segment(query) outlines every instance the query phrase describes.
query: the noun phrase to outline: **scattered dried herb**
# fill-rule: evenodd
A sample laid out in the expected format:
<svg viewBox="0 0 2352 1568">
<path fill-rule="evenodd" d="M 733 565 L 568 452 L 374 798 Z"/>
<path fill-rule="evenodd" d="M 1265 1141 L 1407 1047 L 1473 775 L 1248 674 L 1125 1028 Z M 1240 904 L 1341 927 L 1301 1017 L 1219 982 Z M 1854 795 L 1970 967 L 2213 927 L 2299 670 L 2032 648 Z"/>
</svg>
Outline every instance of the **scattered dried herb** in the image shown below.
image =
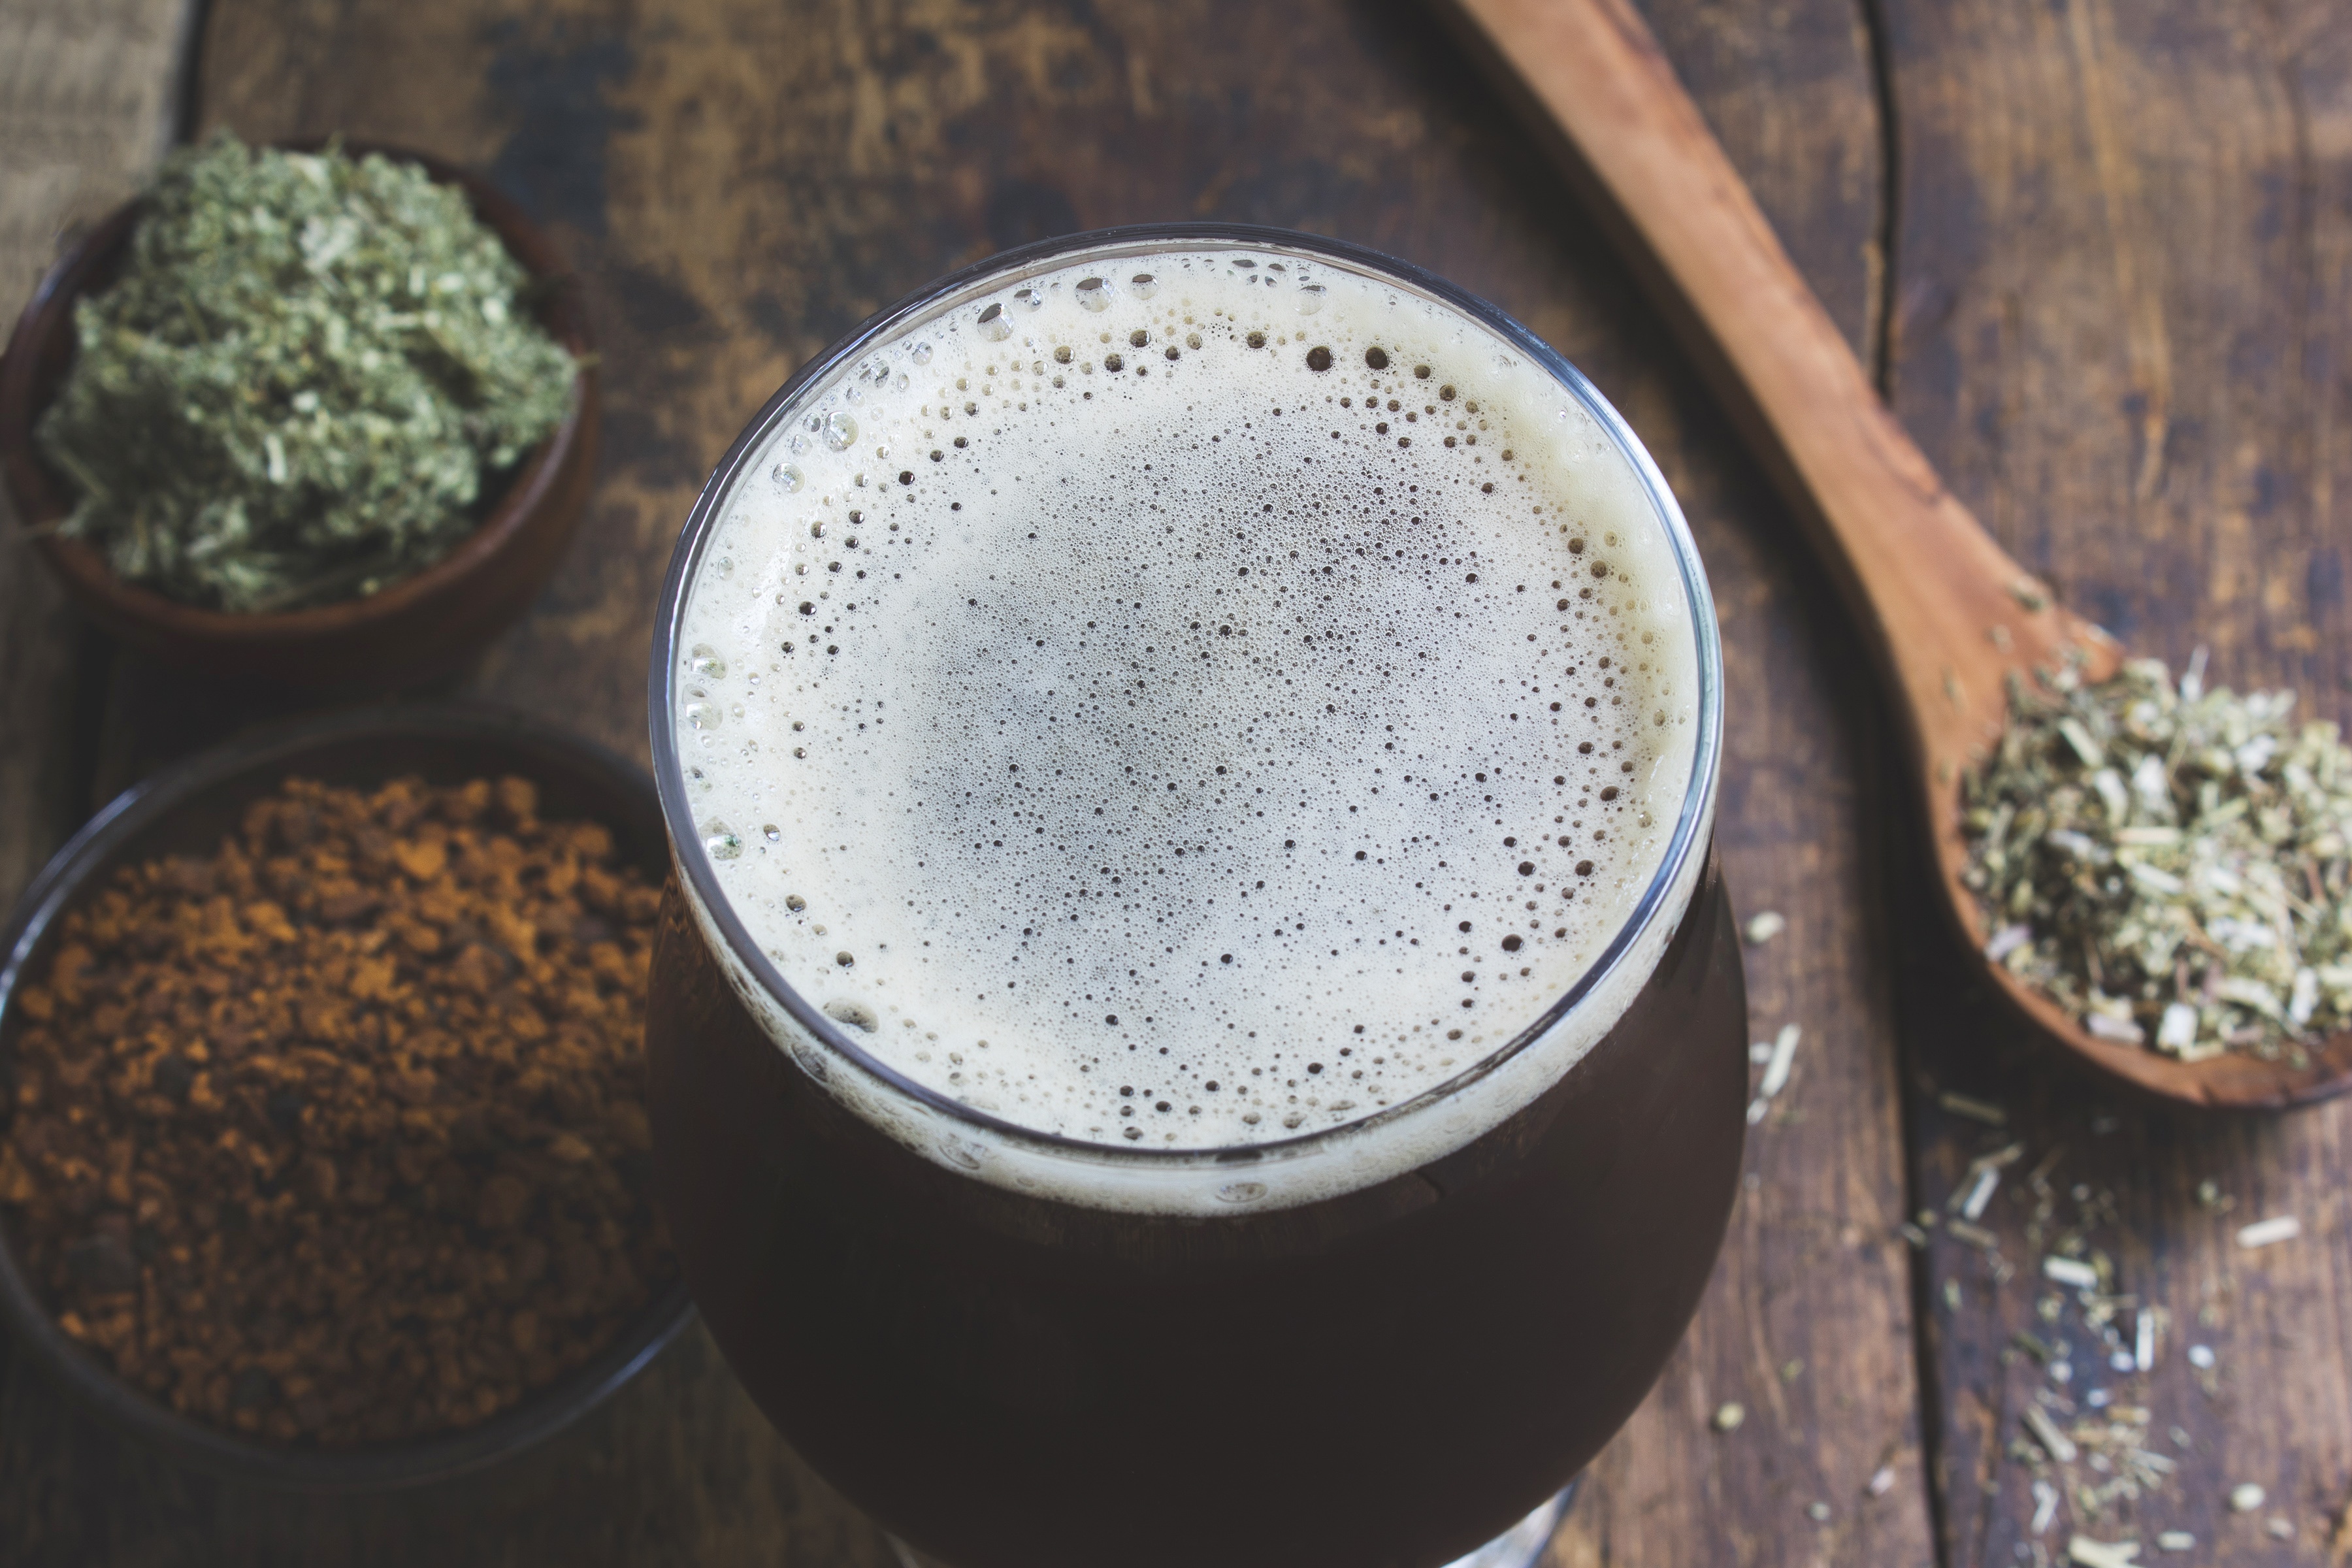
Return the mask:
<svg viewBox="0 0 2352 1568">
<path fill-rule="evenodd" d="M 398 1440 L 476 1425 L 597 1353 L 675 1273 L 652 1200 L 638 1048 L 656 897 L 595 823 L 542 821 L 530 784 L 512 778 L 436 790 L 402 779 L 366 794 L 296 780 L 253 805 L 216 855 L 128 866 L 64 923 L 48 973 L 18 994 L 12 1121 L 0 1123 L 0 1219 L 61 1327 L 133 1384 L 180 1413 L 265 1439 L 336 1446 Z"/>
<path fill-rule="evenodd" d="M 1784 1025 L 1768 1047 L 1760 1042 L 1751 1048 L 1751 1060 L 1761 1060 L 1765 1069 L 1747 1112 L 1747 1122 L 1753 1127 L 1762 1122 L 1771 1105 L 1790 1082 L 1796 1047 L 1802 1036 L 1801 1026 L 1792 1023 Z"/>
<path fill-rule="evenodd" d="M 100 547 L 117 574 L 185 603 L 238 612 L 276 611 L 373 593 L 431 563 L 478 525 L 503 475 L 555 429 L 568 410 L 575 363 L 530 314 L 527 274 L 456 189 L 385 157 L 250 150 L 226 133 L 165 162 L 115 283 L 76 304 L 77 358 L 37 431 L 44 455 L 80 492 L 61 531 Z"/>
<path fill-rule="evenodd" d="M 2135 660 L 2105 683 L 2082 683 L 2071 669 L 2012 687 L 2010 722 L 1996 749 L 1964 781 L 1964 825 L 1972 858 L 1965 875 L 1993 930 L 1987 954 L 2051 996 L 2101 1038 L 2147 1045 L 2189 1061 L 2234 1049 L 2304 1066 L 2309 1044 L 2352 1023 L 2352 758 L 2332 723 L 2289 724 L 2294 694 L 2205 690 L 2201 651 L 2176 687 L 2160 661 Z"/>
<path fill-rule="evenodd" d="M 2069 1539 L 2068 1562 L 2077 1568 L 2137 1568 L 2138 1543 L 2135 1541 L 2104 1542 L 2077 1533 Z"/>
<path fill-rule="evenodd" d="M 2053 1147 L 2025 1169 L 2029 1147 L 1989 1131 L 1986 1144 L 1946 1195 L 1948 1212 L 1978 1206 L 1984 1224 L 1952 1219 L 1939 1228 L 1980 1254 L 1981 1279 L 1996 1319 L 2008 1318 L 2000 1300 L 2004 1287 L 2021 1279 L 2035 1290 L 2032 1331 L 2015 1329 L 1999 1357 L 2006 1367 L 2031 1363 L 2031 1385 L 2011 1391 L 2018 1415 L 2005 1448 L 2010 1458 L 2029 1469 L 2033 1509 L 2024 1558 L 2046 1564 L 2052 1555 L 2040 1541 L 2064 1514 L 2078 1530 L 2108 1528 L 2157 1502 L 2190 1453 L 2189 1436 L 2176 1426 L 2169 1434 L 2171 1454 L 2152 1447 L 2153 1415 L 2146 1405 L 2169 1315 L 2162 1306 L 2118 1289 L 2116 1262 L 2096 1238 L 2120 1223 L 2115 1194 L 2080 1183 L 2065 1189 L 2051 1180 L 2064 1153 Z M 1946 1310 L 1959 1310 L 1958 1280 L 1946 1279 Z M 1915 1226 L 1906 1235 L 1916 1247 L 1934 1245 L 1929 1231 Z M 2029 1273 L 2011 1259 L 2019 1257 L 2041 1259 Z M 2094 1383 L 2103 1371 L 2121 1381 L 2121 1386 Z M 1984 1178 L 2003 1173 L 2011 1178 L 1990 1185 Z M 1923 1226 L 1937 1216 L 1922 1210 Z"/>
<path fill-rule="evenodd" d="M 2242 1226 L 2237 1231 L 2236 1242 L 2242 1250 L 2252 1250 L 2299 1238 L 2303 1232 L 2298 1215 L 2287 1215 L 2276 1216 Z"/>
</svg>

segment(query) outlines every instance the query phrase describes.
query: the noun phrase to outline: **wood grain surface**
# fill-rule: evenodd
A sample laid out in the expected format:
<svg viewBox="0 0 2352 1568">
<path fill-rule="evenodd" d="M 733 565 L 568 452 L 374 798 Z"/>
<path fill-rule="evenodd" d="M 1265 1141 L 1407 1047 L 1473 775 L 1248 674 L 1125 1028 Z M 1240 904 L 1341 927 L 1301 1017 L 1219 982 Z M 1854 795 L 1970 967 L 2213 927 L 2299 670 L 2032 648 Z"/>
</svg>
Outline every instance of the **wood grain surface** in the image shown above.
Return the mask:
<svg viewBox="0 0 2352 1568">
<path fill-rule="evenodd" d="M 1585 367 L 1648 442 L 1691 516 L 1721 607 L 1731 689 L 1721 841 L 1741 911 L 1780 909 L 1789 931 L 1748 956 L 1755 1032 L 1804 1025 L 1793 1083 L 1749 1140 L 1747 1183 L 1709 1297 L 1658 1390 L 1601 1460 L 1552 1552 L 1554 1564 L 1967 1564 L 2063 1560 L 2069 1514 L 2033 1536 L 2029 1472 L 2005 1455 L 2032 1372 L 2000 1354 L 2035 1300 L 2024 1278 L 1988 1292 L 1982 1255 L 1941 1238 L 1915 1255 L 1896 1234 L 1906 1208 L 1940 1203 L 1992 1130 L 1937 1110 L 1939 1087 L 2000 1099 L 2035 1146 L 2068 1145 L 2057 1179 L 2116 1192 L 2121 1217 L 2104 1236 L 2124 1279 L 2176 1309 L 2148 1403 L 2193 1436 L 2177 1483 L 2130 1518 L 2141 1538 L 2181 1520 L 2208 1562 L 2319 1563 L 2351 1476 L 2343 1112 L 2210 1126 L 2117 1105 L 2095 1136 L 2084 1084 L 1981 1029 L 1908 879 L 1884 704 L 1829 586 L 1663 328 L 1554 174 L 1435 23 L 1406 0 L 214 0 L 200 69 L 200 118 L 257 138 L 334 131 L 430 147 L 486 171 L 551 226 L 584 277 L 607 357 L 605 470 L 579 541 L 533 615 L 463 684 L 643 753 L 644 664 L 656 577 L 706 469 L 789 370 L 874 309 L 958 263 L 1045 233 L 1185 216 L 1292 225 L 1371 244 L 1444 273 L 1508 309 Z M 1897 413 L 2005 546 L 2130 641 L 2182 654 L 2200 621 L 2227 678 L 2298 680 L 2333 708 L 2347 651 L 2327 485 L 2343 291 L 2351 68 L 2319 5 L 2052 0 L 1651 0 L 1643 11 L 1815 290 L 1865 362 L 1892 371 Z M 32 1563 L 788 1563 L 881 1568 L 881 1540 L 773 1438 L 698 1333 L 578 1430 L 489 1477 L 397 1500 L 290 1500 L 227 1488 L 123 1445 L 21 1370 L 0 1387 L 0 1561 Z M 95 791 L 285 706 L 283 697 L 192 685 L 127 658 L 104 670 Z M 2305 1239 L 2243 1255 L 2228 1239 L 2242 1218 L 2293 1207 Z M 2217 1395 L 2200 1388 L 2181 1355 L 2190 1342 L 2217 1350 Z M 2276 1506 L 2234 1516 L 2221 1494 L 2259 1480 Z M 2215 1216 L 2192 1195 L 2210 1174 L 2237 1206 Z M 2024 1213 L 1991 1211 L 2021 1265 Z M 1749 1412 L 1735 1433 L 1708 1425 L 1726 1400 Z"/>
<path fill-rule="evenodd" d="M 1895 408 L 1954 489 L 2021 560 L 2125 642 L 2181 666 L 2200 643 L 2211 648 L 2211 679 L 2235 688 L 2297 686 L 2317 716 L 2352 718 L 2343 573 L 2347 541 L 2334 487 L 2352 477 L 2344 432 L 2352 222 L 2352 44 L 2340 6 L 2311 3 L 1895 0 L 1885 7 L 1902 131 L 1891 374 Z M 2078 1399 L 2097 1384 L 2152 1413 L 2154 1446 L 2182 1467 L 2164 1490 L 2095 1522 L 2065 1495 L 2046 1534 L 2033 1535 L 2030 1471 L 2006 1457 L 2032 1390 L 2051 1384 L 2012 1336 L 2061 1337 L 2035 1308 L 2047 1296 L 2012 1181 L 1989 1212 L 2016 1279 L 1990 1289 L 1985 1255 L 1937 1233 L 1925 1358 L 1938 1398 L 1944 1551 L 1955 1564 L 2062 1560 L 2070 1531 L 2143 1543 L 2175 1527 L 2197 1537 L 2196 1563 L 2340 1563 L 2352 1479 L 2352 1105 L 2342 1101 L 2281 1118 L 2220 1119 L 2123 1102 L 2013 1043 L 1941 957 L 1932 929 L 1906 927 L 1898 989 L 1916 1073 L 1913 1133 L 1919 1198 L 1937 1208 L 1979 1148 L 2021 1138 L 2032 1163 L 2064 1149 L 2052 1177 L 2063 1220 L 2076 1191 L 2113 1194 L 2116 1218 L 2095 1233 L 2123 1291 L 2170 1312 L 2153 1373 L 2116 1376 L 2070 1305 L 2062 1318 Z M 1929 1082 L 2008 1105 L 2013 1126 L 2000 1131 L 1940 1110 Z M 2233 1239 L 2245 1222 L 2294 1213 L 2302 1239 L 2250 1253 Z M 2242 1482 L 2265 1489 L 2262 1507 L 2234 1513 L 2225 1499 Z M 2215 1356 L 2208 1374 L 2186 1360 L 2195 1343 Z M 2210 1179 L 2226 1211 L 2195 1197 Z"/>
</svg>

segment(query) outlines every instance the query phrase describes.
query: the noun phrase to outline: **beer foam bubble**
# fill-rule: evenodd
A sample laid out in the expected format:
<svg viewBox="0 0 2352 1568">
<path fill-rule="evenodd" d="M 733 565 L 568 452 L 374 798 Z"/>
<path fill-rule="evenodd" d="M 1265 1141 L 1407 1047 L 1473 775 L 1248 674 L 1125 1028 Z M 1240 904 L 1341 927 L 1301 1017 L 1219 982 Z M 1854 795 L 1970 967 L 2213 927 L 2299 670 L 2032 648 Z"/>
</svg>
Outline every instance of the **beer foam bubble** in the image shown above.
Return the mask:
<svg viewBox="0 0 2352 1568">
<path fill-rule="evenodd" d="M 1698 654 L 1674 550 L 1626 457 L 1568 389 L 1483 325 L 1382 278 L 1293 256 L 1207 248 L 1081 262 L 951 301 L 813 388 L 725 499 L 687 597 L 674 678 L 677 741 L 699 839 L 727 901 L 783 978 L 871 1057 L 943 1096 L 1026 1130 L 1116 1149 L 1227 1150 L 1354 1125 L 1457 1077 L 1528 1029 L 1594 964 L 1655 878 L 1690 778 L 1698 727 Z M 1510 1099 L 1541 1091 L 1622 1012 L 1628 992 L 1559 1024 Z M 1472 1135 L 1505 1111 L 1490 1106 L 1314 1183 L 1346 1187 Z M 989 1151 L 951 1132 L 941 1146 L 968 1169 Z"/>
</svg>

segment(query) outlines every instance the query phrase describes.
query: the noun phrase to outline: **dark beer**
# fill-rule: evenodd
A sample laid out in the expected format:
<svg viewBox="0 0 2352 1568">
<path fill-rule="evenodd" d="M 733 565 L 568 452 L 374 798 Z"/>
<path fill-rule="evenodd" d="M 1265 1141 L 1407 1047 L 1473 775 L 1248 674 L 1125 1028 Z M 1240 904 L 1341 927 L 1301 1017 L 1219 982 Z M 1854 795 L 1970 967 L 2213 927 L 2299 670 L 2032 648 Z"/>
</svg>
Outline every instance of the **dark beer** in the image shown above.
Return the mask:
<svg viewBox="0 0 2352 1568">
<path fill-rule="evenodd" d="M 1718 1247 L 1738 1163 L 1745 1075 L 1738 952 L 1707 851 L 1717 757 L 1719 655 L 1688 534 L 1637 446 L 1582 380 L 1508 321 L 1431 281 L 1295 237 L 1157 236 L 1062 244 L 955 280 L 871 327 L 782 393 L 707 488 L 667 589 L 654 693 L 656 750 L 681 871 L 655 974 L 648 1032 L 660 1184 L 688 1279 L 728 1358 L 779 1427 L 841 1489 L 914 1545 L 963 1568 L 1116 1563 L 1437 1566 L 1494 1537 L 1565 1483 L 1633 1410 L 1682 1331 Z"/>
</svg>

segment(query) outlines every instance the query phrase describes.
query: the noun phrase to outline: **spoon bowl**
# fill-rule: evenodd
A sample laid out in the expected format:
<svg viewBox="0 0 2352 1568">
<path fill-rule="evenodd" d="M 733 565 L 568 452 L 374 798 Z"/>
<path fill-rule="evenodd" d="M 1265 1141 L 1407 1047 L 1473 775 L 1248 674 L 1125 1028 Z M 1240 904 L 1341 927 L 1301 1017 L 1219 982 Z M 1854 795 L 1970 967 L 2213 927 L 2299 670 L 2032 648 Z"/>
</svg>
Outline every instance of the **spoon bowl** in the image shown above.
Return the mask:
<svg viewBox="0 0 2352 1568">
<path fill-rule="evenodd" d="M 2018 1020 L 2110 1079 L 2169 1100 L 2206 1108 L 2279 1110 L 2352 1089 L 2352 1032 L 2318 1041 L 2301 1067 L 2232 1051 L 2193 1062 L 2092 1035 L 2051 999 L 1984 954 L 1991 931 L 1962 876 L 1969 861 L 1959 793 L 1964 774 L 2002 732 L 2010 682 L 2076 661 L 2089 681 L 2114 675 L 2127 656 L 2105 631 L 2058 604 L 2050 590 L 2007 555 L 1942 482 L 1884 404 L 1628 0 L 1441 0 L 1440 10 L 1561 164 L 1724 403 L 1745 440 L 1795 510 L 1859 623 L 1904 727 L 1917 807 L 1934 849 L 1939 906 Z"/>
</svg>

